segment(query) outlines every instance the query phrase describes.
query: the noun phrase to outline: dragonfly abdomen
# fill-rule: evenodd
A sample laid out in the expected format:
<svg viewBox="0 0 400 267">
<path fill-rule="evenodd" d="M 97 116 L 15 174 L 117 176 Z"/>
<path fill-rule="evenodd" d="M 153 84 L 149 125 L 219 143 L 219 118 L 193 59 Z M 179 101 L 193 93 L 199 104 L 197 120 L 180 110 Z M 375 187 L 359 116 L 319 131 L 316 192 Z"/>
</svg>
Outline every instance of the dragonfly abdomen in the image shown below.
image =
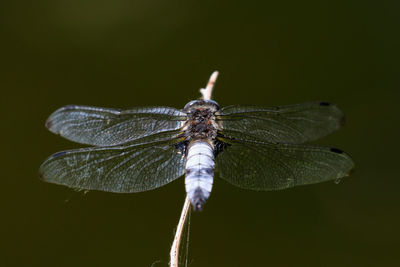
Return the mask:
<svg viewBox="0 0 400 267">
<path fill-rule="evenodd" d="M 214 166 L 215 168 L 213 149 L 210 144 L 204 141 L 196 141 L 190 145 L 187 153 L 185 186 L 186 186 L 186 191 L 193 206 L 194 210 L 201 210 L 204 203 L 208 198 L 210 194 L 212 188 L 214 171 Z"/>
</svg>

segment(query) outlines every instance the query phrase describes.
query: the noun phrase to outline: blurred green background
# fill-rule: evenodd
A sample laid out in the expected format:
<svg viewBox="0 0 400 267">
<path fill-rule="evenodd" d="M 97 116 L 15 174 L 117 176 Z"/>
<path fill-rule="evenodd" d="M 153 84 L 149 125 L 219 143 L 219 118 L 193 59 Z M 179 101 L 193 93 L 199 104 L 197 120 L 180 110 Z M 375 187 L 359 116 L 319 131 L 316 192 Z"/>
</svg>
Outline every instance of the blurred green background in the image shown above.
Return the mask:
<svg viewBox="0 0 400 267">
<path fill-rule="evenodd" d="M 38 168 L 46 157 L 57 151 L 82 146 L 65 140 L 48 132 L 44 126 L 45 119 L 56 109 L 69 103 L 122 108 L 137 106 L 160 105 L 182 108 L 189 100 L 200 97 L 198 89 L 205 85 L 212 71 L 219 70 L 220 74 L 213 98 L 222 106 L 236 104 L 282 105 L 317 100 L 331 101 L 339 105 L 347 115 L 347 124 L 342 130 L 316 143 L 339 147 L 352 155 L 356 163 L 356 173 L 338 184 L 332 182 L 276 192 L 255 192 L 238 189 L 216 177 L 212 194 L 203 212 L 192 215 L 190 237 L 189 266 L 400 266 L 400 248 L 399 109 L 400 102 L 399 1 L 199 1 L 55 0 L 35 1 L 1 1 L 0 7 L 1 61 L 0 65 L 1 113 L 1 161 L 2 171 L 0 183 L 0 266 L 151 266 L 166 266 L 170 247 L 185 195 L 183 178 L 157 190 L 135 194 L 116 194 L 101 192 L 78 193 L 64 187 L 41 182 L 37 177 Z"/>
</svg>

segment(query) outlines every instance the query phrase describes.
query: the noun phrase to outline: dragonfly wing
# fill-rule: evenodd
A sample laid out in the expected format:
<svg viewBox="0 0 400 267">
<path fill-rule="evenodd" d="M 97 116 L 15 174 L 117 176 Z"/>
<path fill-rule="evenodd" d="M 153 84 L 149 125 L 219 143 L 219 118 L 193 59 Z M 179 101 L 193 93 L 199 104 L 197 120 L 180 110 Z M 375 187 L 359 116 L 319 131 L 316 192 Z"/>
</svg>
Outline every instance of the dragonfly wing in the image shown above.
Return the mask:
<svg viewBox="0 0 400 267">
<path fill-rule="evenodd" d="M 250 137 L 260 140 L 269 142 L 298 143 L 296 144 L 312 141 L 322 137 L 338 129 L 344 122 L 344 116 L 341 110 L 334 105 L 326 102 L 312 102 L 308 103 L 278 107 L 237 106 L 229 106 L 221 109 L 220 114 L 217 118 L 222 125 L 222 131 L 224 136 L 232 138 L 245 138 Z"/>
<path fill-rule="evenodd" d="M 354 164 L 350 156 L 338 149 L 325 147 L 317 147 L 301 145 L 264 143 L 256 142 L 234 140 L 216 157 L 216 170 L 222 178 L 236 186 L 247 189 L 258 190 L 276 190 L 288 188 L 296 186 L 316 183 L 338 179 L 348 175 L 353 168 Z"/>
<path fill-rule="evenodd" d="M 96 190 L 123 193 L 138 192 L 154 189 L 164 185 L 176 179 L 184 174 L 185 159 L 175 147 L 174 144 L 163 142 L 140 145 L 88 148 L 58 152 L 48 158 L 41 166 L 39 172 L 41 179 L 48 182 L 59 184 L 78 189 L 89 190 Z"/>
<path fill-rule="evenodd" d="M 150 107 L 138 108 L 124 111 L 115 109 L 71 105 L 60 108 L 51 115 L 45 124 L 52 132 L 60 135 L 65 138 L 79 143 L 98 146 L 114 146 L 133 141 L 137 139 L 162 132 L 179 129 L 183 120 L 186 118 L 186 114 L 181 112 L 177 109 L 165 107 Z"/>
</svg>

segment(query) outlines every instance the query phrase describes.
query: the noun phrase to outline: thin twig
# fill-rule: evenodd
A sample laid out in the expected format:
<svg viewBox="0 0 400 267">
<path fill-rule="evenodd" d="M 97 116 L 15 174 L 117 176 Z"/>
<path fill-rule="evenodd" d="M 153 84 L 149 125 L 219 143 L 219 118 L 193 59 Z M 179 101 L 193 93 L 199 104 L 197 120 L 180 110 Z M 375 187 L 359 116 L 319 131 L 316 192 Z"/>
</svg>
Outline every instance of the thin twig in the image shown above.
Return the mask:
<svg viewBox="0 0 400 267">
<path fill-rule="evenodd" d="M 186 196 L 183 208 L 182 209 L 180 219 L 177 227 L 176 232 L 172 246 L 170 252 L 170 267 L 178 267 L 179 252 L 179 248 L 182 235 L 182 233 L 190 206 L 190 200 L 188 196 Z M 210 78 L 206 87 L 199 90 L 202 95 L 202 99 L 206 100 L 210 100 L 215 83 L 218 76 L 218 71 L 214 71 L 210 77 Z"/>
<path fill-rule="evenodd" d="M 218 71 L 214 71 L 210 77 L 210 78 L 206 87 L 207 88 L 204 88 L 200 89 L 200 93 L 202 94 L 202 98 L 205 100 L 210 100 L 211 98 L 212 92 L 217 79 L 219 73 Z"/>
<path fill-rule="evenodd" d="M 179 222 L 177 227 L 176 232 L 170 253 L 170 267 L 178 267 L 179 252 L 179 248 L 182 235 L 182 233 L 187 216 L 190 206 L 190 200 L 188 196 L 186 196 L 183 208 L 181 214 Z"/>
</svg>

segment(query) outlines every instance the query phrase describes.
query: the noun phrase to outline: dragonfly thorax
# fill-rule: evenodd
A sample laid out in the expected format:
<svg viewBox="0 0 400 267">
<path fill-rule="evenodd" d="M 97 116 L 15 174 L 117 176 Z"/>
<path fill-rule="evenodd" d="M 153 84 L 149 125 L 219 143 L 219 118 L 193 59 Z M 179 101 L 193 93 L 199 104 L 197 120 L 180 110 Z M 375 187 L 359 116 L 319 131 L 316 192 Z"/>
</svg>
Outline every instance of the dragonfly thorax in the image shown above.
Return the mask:
<svg viewBox="0 0 400 267">
<path fill-rule="evenodd" d="M 197 100 L 194 102 L 189 102 L 185 107 L 185 111 L 187 114 L 187 119 L 185 123 L 184 129 L 187 140 L 193 140 L 204 139 L 215 140 L 217 133 L 219 129 L 218 125 L 216 121 L 215 113 L 219 108 L 215 101 L 210 102 L 201 100 Z"/>
</svg>

